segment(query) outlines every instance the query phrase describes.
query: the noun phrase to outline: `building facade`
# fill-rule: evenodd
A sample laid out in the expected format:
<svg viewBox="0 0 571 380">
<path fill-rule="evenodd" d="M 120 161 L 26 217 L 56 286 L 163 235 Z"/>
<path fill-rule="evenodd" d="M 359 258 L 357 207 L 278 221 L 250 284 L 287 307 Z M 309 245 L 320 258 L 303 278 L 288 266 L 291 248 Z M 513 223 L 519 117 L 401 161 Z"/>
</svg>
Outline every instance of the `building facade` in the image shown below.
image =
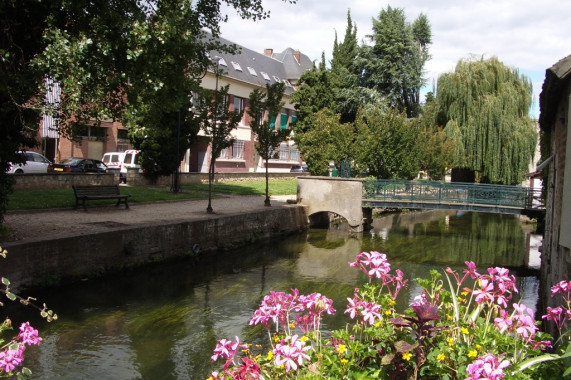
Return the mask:
<svg viewBox="0 0 571 380">
<path fill-rule="evenodd" d="M 285 83 L 284 105 L 278 117 L 273 121 L 275 128 L 286 129 L 296 120 L 297 114 L 290 97 L 295 90 L 295 86 L 304 71 L 311 69 L 313 65 L 312 61 L 305 55 L 296 50 L 289 48 L 280 53 L 274 54 L 273 49 L 266 49 L 262 54 L 238 45 L 238 53 L 234 54 L 210 52 L 209 56 L 222 72 L 217 81 L 213 70 L 209 70 L 202 80 L 201 87 L 214 91 L 229 84 L 228 103 L 230 110 L 245 111 L 238 127 L 231 134 L 235 141 L 233 146 L 223 151 L 220 157 L 216 159 L 215 172 L 255 172 L 265 170 L 264 163 L 257 154 L 255 148 L 255 137 L 249 126 L 250 118 L 247 112 L 249 107 L 248 99 L 251 91 L 279 82 Z M 121 123 L 110 120 L 104 120 L 99 127 L 87 126 L 81 131 L 79 140 L 74 141 L 58 135 L 56 121 L 49 116 L 45 116 L 40 129 L 40 137 L 42 141 L 42 152 L 48 159 L 57 161 L 69 157 L 82 157 L 99 159 L 107 152 L 121 152 L 133 148 L 127 134 L 127 130 Z M 210 152 L 209 138 L 201 130 L 196 142 L 185 154 L 181 164 L 181 172 L 208 172 Z M 269 172 L 289 172 L 291 166 L 301 163 L 301 158 L 293 140 L 289 139 L 280 144 L 273 159 L 269 163 Z M 59 99 L 59 94 L 51 94 L 52 99 Z M 222 43 L 230 45 L 231 41 L 221 39 Z"/>
<path fill-rule="evenodd" d="M 569 274 L 571 270 L 571 139 L 569 133 L 571 126 L 571 54 L 546 70 L 546 76 L 540 96 L 540 126 L 544 148 L 542 152 L 544 163 L 540 166 L 545 167 L 543 179 L 544 189 L 546 196 L 546 204 L 545 227 L 541 257 L 541 276 L 543 308 L 558 306 L 560 302 L 551 297 L 550 287 L 561 281 L 569 281 Z"/>
</svg>

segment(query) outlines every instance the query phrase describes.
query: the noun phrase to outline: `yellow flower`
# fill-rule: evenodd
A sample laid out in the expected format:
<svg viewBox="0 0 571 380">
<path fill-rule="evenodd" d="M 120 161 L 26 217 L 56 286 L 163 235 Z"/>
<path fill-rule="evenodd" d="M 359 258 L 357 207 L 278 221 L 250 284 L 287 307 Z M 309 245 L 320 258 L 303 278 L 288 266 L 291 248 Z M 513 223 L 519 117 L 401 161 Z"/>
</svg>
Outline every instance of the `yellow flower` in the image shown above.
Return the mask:
<svg viewBox="0 0 571 380">
<path fill-rule="evenodd" d="M 481 350 L 482 348 L 482 346 L 478 344 L 475 345 L 477 346 L 475 346 L 477 350 Z"/>
<path fill-rule="evenodd" d="M 279 342 L 280 340 L 279 336 L 278 335 L 274 335 L 274 339 L 273 337 L 274 342 Z"/>
<path fill-rule="evenodd" d="M 385 310 L 385 315 L 389 316 L 393 313 L 389 310 L 387 310 L 386 312 Z"/>
<path fill-rule="evenodd" d="M 336 347 L 336 351 L 340 354 L 342 354 L 346 352 L 346 346 L 344 344 L 340 344 Z"/>
<path fill-rule="evenodd" d="M 261 354 L 259 354 L 255 356 L 256 361 L 259 361 L 260 357 L 261 359 Z"/>
<path fill-rule="evenodd" d="M 300 341 L 305 342 L 308 340 L 307 336 L 302 336 L 300 339 Z"/>
<path fill-rule="evenodd" d="M 447 342 L 449 346 L 453 346 L 454 344 L 454 339 L 452 337 L 448 337 L 450 338 L 447 338 Z"/>
<path fill-rule="evenodd" d="M 446 315 L 446 316 L 448 320 L 452 320 L 453 318 L 453 316 L 449 314 Z"/>
<path fill-rule="evenodd" d="M 389 299 L 388 301 L 389 305 L 395 305 L 396 303 L 397 302 L 392 299 Z"/>
<path fill-rule="evenodd" d="M 409 361 L 411 359 L 412 355 L 410 352 L 405 352 L 407 353 L 403 353 L 402 356 L 404 360 Z"/>
<path fill-rule="evenodd" d="M 440 362 L 442 362 L 446 358 L 445 354 L 441 353 L 437 355 L 436 359 Z"/>
<path fill-rule="evenodd" d="M 457 297 L 458 301 L 462 303 L 463 302 L 465 301 L 463 298 L 459 297 Z"/>
<path fill-rule="evenodd" d="M 382 320 L 377 320 L 379 321 L 375 322 L 375 327 L 380 327 L 382 324 Z"/>
<path fill-rule="evenodd" d="M 464 291 L 462 292 L 461 293 L 462 296 L 467 296 L 468 294 L 468 292 L 466 291 Z"/>
<path fill-rule="evenodd" d="M 473 350 L 469 351 L 467 356 L 470 358 L 474 358 L 477 357 L 478 354 L 476 350 Z"/>
<path fill-rule="evenodd" d="M 344 365 L 348 363 L 348 360 L 344 358 L 343 358 L 339 361 Z"/>
<path fill-rule="evenodd" d="M 206 379 L 207 380 L 213 380 L 213 378 L 211 376 Z"/>
<path fill-rule="evenodd" d="M 463 327 L 461 329 L 462 334 L 467 335 L 469 334 L 469 330 L 467 328 Z"/>
<path fill-rule="evenodd" d="M 271 359 L 272 361 L 273 355 L 273 351 L 270 350 L 270 352 L 269 350 L 266 356 L 266 360 L 270 361 Z"/>
</svg>

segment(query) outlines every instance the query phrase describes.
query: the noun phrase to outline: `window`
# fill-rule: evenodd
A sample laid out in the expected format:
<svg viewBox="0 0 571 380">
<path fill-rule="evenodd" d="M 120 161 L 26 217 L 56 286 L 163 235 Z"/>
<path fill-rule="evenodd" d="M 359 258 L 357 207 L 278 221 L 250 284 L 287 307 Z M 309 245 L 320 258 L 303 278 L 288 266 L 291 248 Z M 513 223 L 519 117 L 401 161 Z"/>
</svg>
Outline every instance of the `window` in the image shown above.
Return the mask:
<svg viewBox="0 0 571 380">
<path fill-rule="evenodd" d="M 283 80 L 283 83 L 288 87 L 293 87 L 289 81 L 287 80 Z"/>
<path fill-rule="evenodd" d="M 271 80 L 269 76 L 266 72 L 261 72 L 262 77 L 266 80 L 269 81 Z"/>
<path fill-rule="evenodd" d="M 280 116 L 280 129 L 286 129 L 287 127 L 288 115 L 285 113 L 281 113 Z"/>
<path fill-rule="evenodd" d="M 118 140 L 129 140 L 128 133 L 129 132 L 125 129 L 118 129 L 117 132 L 117 136 Z"/>
<path fill-rule="evenodd" d="M 78 128 L 77 136 L 84 137 L 82 138 L 101 139 L 105 139 L 107 135 L 106 130 L 107 128 L 88 125 L 83 125 Z"/>
<path fill-rule="evenodd" d="M 235 70 L 240 71 L 242 71 L 242 69 L 239 63 L 232 61 L 231 63 Z"/>
<path fill-rule="evenodd" d="M 279 147 L 279 159 L 282 160 L 289 160 L 290 155 L 289 154 L 289 145 L 286 143 L 281 143 Z"/>
<path fill-rule="evenodd" d="M 298 161 L 300 157 L 299 150 L 295 148 L 291 148 L 290 151 L 290 160 Z"/>
<path fill-rule="evenodd" d="M 233 145 L 232 148 L 232 158 L 235 159 L 243 159 L 244 157 L 244 141 L 242 140 L 236 140 Z"/>
<path fill-rule="evenodd" d="M 248 70 L 251 75 L 256 76 L 257 76 L 257 74 L 254 68 L 250 67 L 247 67 Z"/>
<path fill-rule="evenodd" d="M 227 148 L 222 150 L 220 155 L 220 159 L 231 159 L 240 160 L 244 159 L 244 141 L 242 140 L 235 140 L 232 147 Z"/>
<path fill-rule="evenodd" d="M 227 67 L 227 64 L 224 58 L 219 57 L 218 59 L 217 57 L 219 65 Z"/>
<path fill-rule="evenodd" d="M 237 113 L 241 113 L 243 110 L 243 98 L 235 96 L 234 97 L 234 112 Z"/>
<path fill-rule="evenodd" d="M 275 76 L 273 76 L 273 78 L 276 82 L 280 83 L 281 81 L 279 77 Z"/>
</svg>

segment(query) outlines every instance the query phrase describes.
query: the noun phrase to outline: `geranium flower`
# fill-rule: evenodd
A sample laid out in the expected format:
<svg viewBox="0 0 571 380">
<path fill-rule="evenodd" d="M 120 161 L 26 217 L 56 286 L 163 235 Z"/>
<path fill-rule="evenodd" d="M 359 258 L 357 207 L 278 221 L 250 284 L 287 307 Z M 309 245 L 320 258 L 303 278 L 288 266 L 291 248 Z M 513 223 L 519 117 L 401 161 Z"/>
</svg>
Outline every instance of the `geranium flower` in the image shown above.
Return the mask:
<svg viewBox="0 0 571 380">
<path fill-rule="evenodd" d="M 279 366 L 284 365 L 287 373 L 291 370 L 295 371 L 299 366 L 303 365 L 304 361 L 310 360 L 310 356 L 306 352 L 313 348 L 310 346 L 306 346 L 304 341 L 298 340 L 298 336 L 294 335 L 293 337 L 288 337 L 276 346 L 276 347 L 273 351 L 275 359 L 274 360 L 274 364 L 279 367 Z"/>
<path fill-rule="evenodd" d="M 491 354 L 487 354 L 480 357 L 471 364 L 468 365 L 466 371 L 469 376 L 466 380 L 474 380 L 481 379 L 496 380 L 505 377 L 503 369 L 509 366 L 510 362 L 507 360 L 500 361 L 495 355 Z"/>
<path fill-rule="evenodd" d="M 235 337 L 236 341 L 234 342 L 225 339 L 219 340 L 214 350 L 214 354 L 210 357 L 212 361 L 216 361 L 220 357 L 227 359 L 231 361 L 235 356 L 238 349 L 241 348 L 246 349 L 248 345 L 240 344 L 238 336 Z"/>
</svg>

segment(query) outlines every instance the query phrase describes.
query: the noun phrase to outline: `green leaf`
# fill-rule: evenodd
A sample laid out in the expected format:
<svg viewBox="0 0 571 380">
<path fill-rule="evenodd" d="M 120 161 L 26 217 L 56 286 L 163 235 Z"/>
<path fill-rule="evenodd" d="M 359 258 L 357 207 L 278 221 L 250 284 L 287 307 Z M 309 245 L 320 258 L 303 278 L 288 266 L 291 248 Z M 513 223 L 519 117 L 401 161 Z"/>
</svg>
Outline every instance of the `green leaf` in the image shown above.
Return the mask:
<svg viewBox="0 0 571 380">
<path fill-rule="evenodd" d="M 531 358 L 524 361 L 517 367 L 517 370 L 512 373 L 514 375 L 534 365 L 549 361 L 559 360 L 564 358 L 564 357 L 568 355 L 561 356 L 553 354 L 545 354 L 540 356 Z"/>
<path fill-rule="evenodd" d="M 457 297 L 455 292 L 454 292 L 452 283 L 447 273 L 445 273 L 447 281 L 448 281 L 450 288 L 450 293 L 452 298 L 454 309 L 454 319 L 457 325 L 458 325 L 459 317 L 459 307 Z"/>
<path fill-rule="evenodd" d="M 3 277 L 2 276 L 1 282 L 2 280 L 2 284 L 6 285 L 6 286 L 10 285 L 10 281 L 7 278 Z"/>
<path fill-rule="evenodd" d="M 6 297 L 12 301 L 15 301 L 17 297 L 16 296 L 16 295 L 10 292 L 8 292 L 7 294 L 6 292 Z"/>
</svg>

